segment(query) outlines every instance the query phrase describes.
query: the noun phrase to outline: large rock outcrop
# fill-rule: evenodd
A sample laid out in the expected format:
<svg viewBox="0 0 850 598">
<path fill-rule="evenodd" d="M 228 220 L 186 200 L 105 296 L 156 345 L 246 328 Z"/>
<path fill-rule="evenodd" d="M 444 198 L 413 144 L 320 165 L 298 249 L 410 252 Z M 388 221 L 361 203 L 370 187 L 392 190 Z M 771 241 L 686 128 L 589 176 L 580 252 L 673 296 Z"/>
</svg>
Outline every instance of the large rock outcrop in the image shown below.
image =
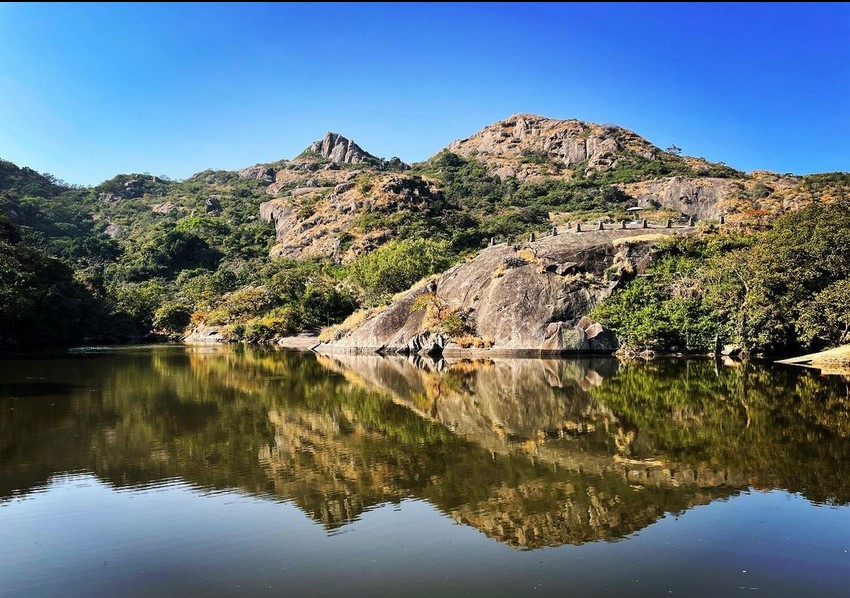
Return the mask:
<svg viewBox="0 0 850 598">
<path fill-rule="evenodd" d="M 278 172 L 278 181 L 286 181 L 286 187 L 281 189 L 278 197 L 259 205 L 262 220 L 275 223 L 276 243 L 271 252 L 272 257 L 286 257 L 295 258 L 315 256 L 332 257 L 341 261 L 349 261 L 362 253 L 378 247 L 393 238 L 392 230 L 379 224 L 384 220 L 404 214 L 414 215 L 434 212 L 442 208 L 443 196 L 431 181 L 401 173 L 369 172 L 328 170 L 306 175 L 285 171 Z M 377 224 L 367 229 L 360 225 L 366 217 Z"/>
<path fill-rule="evenodd" d="M 761 171 L 757 171 L 745 177 L 722 178 L 709 176 L 697 178 L 675 176 L 649 181 L 643 181 L 623 184 L 619 187 L 627 194 L 635 198 L 640 207 L 662 207 L 701 219 L 716 220 L 722 215 L 732 216 L 731 221 L 752 221 L 760 216 L 772 218 L 786 211 L 800 209 L 814 200 L 813 194 L 804 189 L 805 185 L 801 178 Z"/>
<path fill-rule="evenodd" d="M 622 185 L 623 190 L 637 200 L 638 206 L 647 208 L 659 206 L 701 219 L 718 219 L 725 212 L 721 201 L 744 188 L 739 180 L 710 177 L 695 179 L 676 176 L 659 180 L 633 183 Z"/>
<path fill-rule="evenodd" d="M 273 182 L 276 172 L 270 165 L 264 164 L 257 164 L 257 165 L 240 170 L 237 174 L 238 178 L 248 179 L 252 179 L 268 183 Z"/>
<path fill-rule="evenodd" d="M 616 340 L 610 332 L 582 318 L 596 304 L 611 293 L 617 282 L 606 280 L 605 271 L 613 266 L 632 274 L 640 272 L 650 263 L 652 243 L 640 242 L 635 230 L 607 230 L 584 233 L 568 232 L 529 243 L 522 247 L 501 244 L 485 249 L 473 259 L 452 268 L 431 282 L 408 291 L 386 309 L 318 349 L 325 352 L 370 353 L 411 352 L 412 340 L 433 353 L 433 343 L 440 343 L 443 355 L 469 354 L 473 350 L 461 345 L 472 339 L 472 345 L 489 347 L 488 352 L 520 354 L 609 353 L 617 348 Z M 466 325 L 465 334 L 443 339 L 447 330 L 441 328 L 440 313 Z M 669 232 L 686 232 L 692 229 L 673 229 Z"/>
<path fill-rule="evenodd" d="M 354 164 L 365 163 L 375 165 L 381 164 L 381 160 L 365 151 L 353 141 L 348 139 L 337 133 L 331 132 L 327 132 L 322 140 L 314 141 L 310 146 L 308 151 L 313 152 L 330 161 L 335 163 L 346 164 Z"/>
<path fill-rule="evenodd" d="M 486 127 L 471 137 L 453 142 L 448 146 L 448 150 L 466 158 L 474 158 L 482 162 L 492 173 L 502 178 L 513 177 L 523 179 L 540 176 L 571 177 L 570 167 L 582 164 L 585 172 L 607 171 L 619 165 L 625 156 L 634 155 L 651 161 L 661 155 L 661 150 L 635 133 L 621 127 L 583 122 L 575 119 L 557 120 L 530 114 L 517 114 Z"/>
</svg>

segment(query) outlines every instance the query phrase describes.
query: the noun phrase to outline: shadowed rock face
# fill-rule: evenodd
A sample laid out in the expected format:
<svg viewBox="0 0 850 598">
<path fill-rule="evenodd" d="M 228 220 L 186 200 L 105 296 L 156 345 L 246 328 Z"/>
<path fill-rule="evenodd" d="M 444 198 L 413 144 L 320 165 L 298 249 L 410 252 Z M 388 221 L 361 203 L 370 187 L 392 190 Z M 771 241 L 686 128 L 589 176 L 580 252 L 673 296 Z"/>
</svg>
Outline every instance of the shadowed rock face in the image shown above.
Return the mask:
<svg viewBox="0 0 850 598">
<path fill-rule="evenodd" d="M 492 342 L 491 353 L 504 352 L 535 354 L 560 353 L 612 352 L 616 347 L 615 338 L 605 345 L 594 345 L 593 339 L 601 330 L 575 326 L 590 309 L 611 293 L 616 283 L 605 281 L 603 273 L 617 261 L 621 265 L 629 262 L 631 271 L 642 272 L 651 261 L 652 243 L 621 243 L 622 239 L 635 236 L 635 230 L 607 230 L 582 233 L 569 232 L 531 242 L 522 247 L 503 244 L 485 249 L 473 259 L 450 269 L 427 285 L 414 288 L 403 295 L 386 310 L 367 320 L 344 337 L 320 347 L 319 352 L 384 353 L 403 351 L 411 340 L 429 331 L 424 308 L 419 310 L 417 300 L 426 293 L 433 293 L 436 299 L 467 317 L 477 336 Z M 445 356 L 466 354 L 470 352 L 450 342 L 443 350 Z M 687 232 L 691 229 L 671 229 L 675 232 Z"/>
</svg>

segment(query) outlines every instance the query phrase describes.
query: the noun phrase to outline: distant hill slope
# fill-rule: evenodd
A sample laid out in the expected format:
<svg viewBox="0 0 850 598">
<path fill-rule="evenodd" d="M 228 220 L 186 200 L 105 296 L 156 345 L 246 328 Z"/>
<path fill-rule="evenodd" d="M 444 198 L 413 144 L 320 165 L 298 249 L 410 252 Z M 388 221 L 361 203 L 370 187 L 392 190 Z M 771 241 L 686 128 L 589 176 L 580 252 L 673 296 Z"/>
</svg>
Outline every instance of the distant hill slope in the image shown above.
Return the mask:
<svg viewBox="0 0 850 598">
<path fill-rule="evenodd" d="M 20 199 L 28 196 L 53 197 L 63 190 L 62 185 L 49 175 L 45 175 L 26 167 L 22 168 L 8 161 L 0 160 L 0 212 L 4 213 L 13 222 L 17 223 L 20 218 Z"/>
<path fill-rule="evenodd" d="M 619 220 L 627 207 L 660 208 L 703 219 L 716 219 L 725 214 L 727 222 L 762 223 L 785 211 L 798 209 L 814 201 L 830 201 L 850 192 L 850 175 L 840 173 L 802 176 L 779 175 L 767 172 L 742 173 L 722 164 L 680 155 L 677 147 L 665 152 L 639 135 L 622 127 L 518 114 L 488 126 L 466 139 L 455 141 L 428 160 L 410 167 L 397 158 L 382 160 L 340 134 L 330 132 L 292 159 L 260 164 L 237 171 L 205 171 L 179 182 L 144 174 L 119 175 L 91 189 L 70 189 L 51 177 L 0 161 L 0 208 L 12 221 L 47 230 L 52 219 L 68 218 L 43 205 L 20 209 L 23 197 L 49 198 L 90 218 L 91 232 L 136 246 L 154 230 L 178 226 L 202 231 L 224 255 L 249 257 L 261 254 L 293 258 L 324 256 L 348 261 L 393 239 L 423 236 L 447 239 L 457 251 L 481 247 L 492 237 L 506 238 L 547 229 L 555 220 L 590 214 Z"/>
</svg>

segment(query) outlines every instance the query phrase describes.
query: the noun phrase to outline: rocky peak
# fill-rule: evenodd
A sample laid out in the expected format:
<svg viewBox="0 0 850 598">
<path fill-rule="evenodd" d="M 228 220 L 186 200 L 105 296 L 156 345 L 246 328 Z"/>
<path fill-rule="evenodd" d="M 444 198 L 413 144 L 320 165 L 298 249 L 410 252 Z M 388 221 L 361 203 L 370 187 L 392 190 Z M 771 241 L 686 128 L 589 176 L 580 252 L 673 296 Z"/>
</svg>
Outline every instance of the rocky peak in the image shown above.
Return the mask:
<svg viewBox="0 0 850 598">
<path fill-rule="evenodd" d="M 367 215 L 381 219 L 391 215 L 402 218 L 442 205 L 443 197 L 436 185 L 424 179 L 397 172 L 379 172 L 356 169 L 319 170 L 309 173 L 284 169 L 278 173 L 276 182 L 266 190 L 275 198 L 260 205 L 260 217 L 267 222 L 275 222 L 277 244 L 271 250 L 271 257 L 303 258 L 320 255 L 337 258 L 345 262 L 392 239 L 395 234 L 384 226 L 366 230 L 358 223 Z M 341 239 L 346 239 L 346 247 L 340 252 Z"/>
<path fill-rule="evenodd" d="M 327 132 L 323 139 L 312 143 L 308 149 L 309 152 L 318 154 L 334 163 L 345 163 L 349 164 L 366 163 L 379 164 L 381 160 L 365 151 L 353 141 L 337 133 L 331 132 Z"/>
<path fill-rule="evenodd" d="M 387 160 L 379 158 L 365 151 L 353 141 L 337 133 L 329 132 L 322 139 L 314 142 L 295 160 L 303 166 L 310 165 L 316 166 L 314 162 L 310 161 L 310 157 L 317 156 L 330 161 L 329 167 L 338 164 L 360 164 L 374 167 L 380 170 L 393 170 L 397 171 L 408 170 L 409 166 L 396 157 Z"/>
<path fill-rule="evenodd" d="M 569 167 L 584 162 L 586 171 L 602 171 L 617 167 L 624 156 L 638 156 L 647 160 L 654 160 L 662 153 L 660 149 L 633 132 L 618 126 L 593 124 L 575 119 L 563 120 L 552 119 L 532 114 L 516 114 L 490 125 L 468 138 L 452 142 L 447 149 L 466 158 L 474 157 L 480 161 L 493 173 L 503 177 L 516 177 L 521 179 L 537 176 L 570 177 Z"/>
</svg>

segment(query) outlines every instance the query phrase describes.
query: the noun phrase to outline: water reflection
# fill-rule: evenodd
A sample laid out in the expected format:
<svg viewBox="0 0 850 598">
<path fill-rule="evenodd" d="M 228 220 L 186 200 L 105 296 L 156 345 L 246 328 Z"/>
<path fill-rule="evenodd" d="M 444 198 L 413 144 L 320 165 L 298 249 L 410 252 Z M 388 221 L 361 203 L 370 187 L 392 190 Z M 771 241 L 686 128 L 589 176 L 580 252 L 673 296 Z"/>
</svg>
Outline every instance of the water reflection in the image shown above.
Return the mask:
<svg viewBox="0 0 850 598">
<path fill-rule="evenodd" d="M 850 503 L 850 396 L 846 379 L 791 369 L 700 361 L 662 361 L 621 367 L 615 360 L 524 360 L 502 359 L 432 363 L 398 357 L 333 357 L 227 348 L 159 348 L 0 362 L 0 501 L 44 486 L 53 475 L 87 470 L 118 489 L 181 480 L 204 489 L 233 489 L 292 503 L 329 530 L 339 529 L 368 509 L 410 497 L 425 500 L 450 517 L 510 546 L 529 548 L 619 538 L 653 523 L 666 512 L 676 512 L 751 488 L 785 488 L 818 503 Z"/>
</svg>

